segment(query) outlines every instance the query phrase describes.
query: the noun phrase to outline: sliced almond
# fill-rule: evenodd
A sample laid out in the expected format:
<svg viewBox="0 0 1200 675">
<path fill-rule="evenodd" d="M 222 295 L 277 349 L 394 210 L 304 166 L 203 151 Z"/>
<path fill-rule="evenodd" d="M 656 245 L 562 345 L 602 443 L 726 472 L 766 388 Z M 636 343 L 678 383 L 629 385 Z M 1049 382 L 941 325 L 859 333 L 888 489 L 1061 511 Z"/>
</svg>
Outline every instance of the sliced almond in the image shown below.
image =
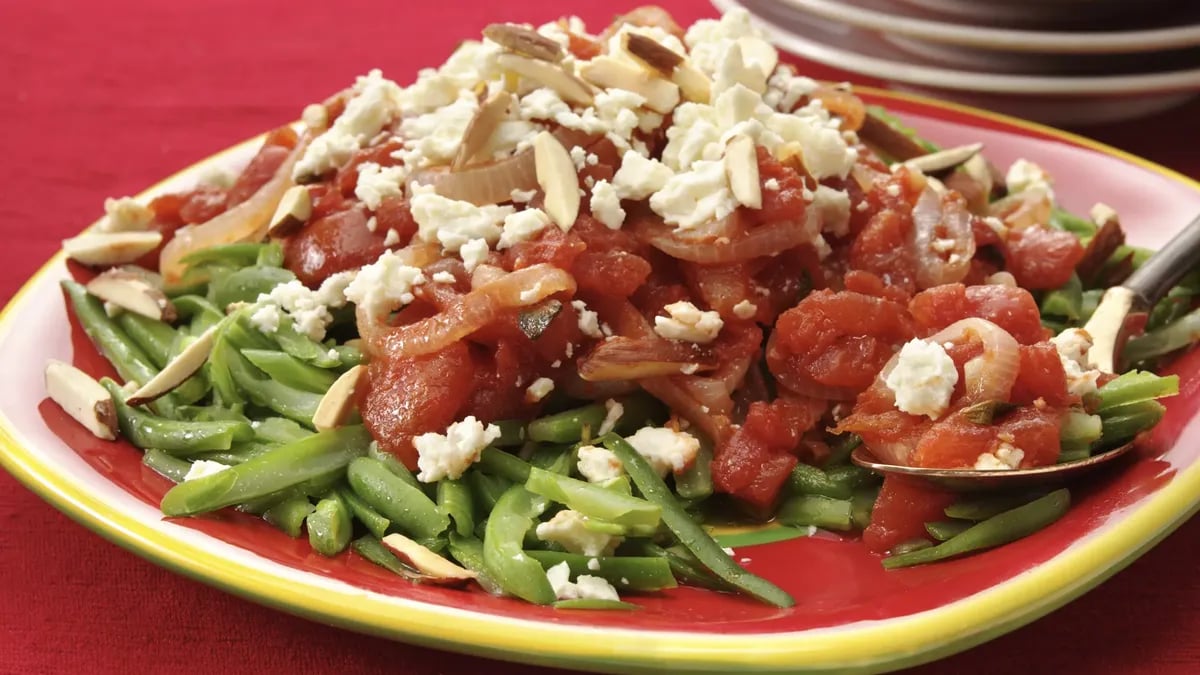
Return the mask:
<svg viewBox="0 0 1200 675">
<path fill-rule="evenodd" d="M 598 56 L 582 64 L 579 75 L 591 83 L 604 88 L 619 88 L 639 94 L 646 99 L 645 107 L 661 114 L 666 114 L 672 111 L 679 101 L 679 87 L 672 82 L 652 75 L 644 69 L 609 56 Z"/>
<path fill-rule="evenodd" d="M 45 372 L 45 385 L 48 396 L 73 418 L 90 431 L 94 436 L 106 440 L 116 440 L 118 427 L 114 401 L 106 389 L 84 372 L 67 363 L 52 360 L 47 365 Z"/>
<path fill-rule="evenodd" d="M 122 232 L 85 234 L 63 241 L 63 248 L 69 258 L 89 266 L 105 267 L 131 263 L 158 247 L 162 242 L 162 233 L 155 231 L 130 231 Z"/>
<path fill-rule="evenodd" d="M 1106 226 L 1110 222 L 1115 221 L 1119 223 L 1119 219 L 1118 212 L 1110 206 L 1100 202 L 1096 202 L 1089 211 L 1090 218 L 1097 226 L 1102 227 Z"/>
<path fill-rule="evenodd" d="M 312 211 L 312 201 L 308 188 L 302 185 L 295 185 L 288 189 L 282 197 L 270 221 L 268 228 L 268 234 L 274 236 L 283 236 L 301 227 L 310 218 Z"/>
<path fill-rule="evenodd" d="M 679 88 L 684 98 L 690 101 L 708 104 L 711 99 L 712 81 L 689 61 L 686 61 L 674 70 L 671 79 Z"/>
<path fill-rule="evenodd" d="M 475 573 L 465 569 L 401 534 L 395 533 L 384 536 L 381 542 L 402 561 L 427 576 L 430 583 L 448 586 L 460 586 L 465 585 L 477 577 Z"/>
<path fill-rule="evenodd" d="M 579 186 L 575 166 L 568 152 L 563 146 L 551 133 L 544 131 L 536 136 L 533 143 L 537 181 L 544 194 L 544 210 L 561 230 L 566 231 L 572 227 L 578 215 L 580 204 Z"/>
<path fill-rule="evenodd" d="M 624 34 L 624 48 L 633 57 L 648 68 L 658 72 L 663 76 L 669 78 L 674 70 L 684 61 L 684 57 L 676 52 L 664 46 L 656 40 L 640 33 L 628 32 Z"/>
<path fill-rule="evenodd" d="M 927 154 L 907 160 L 904 165 L 917 169 L 930 176 L 935 176 L 950 172 L 974 157 L 983 149 L 983 143 L 976 143 L 968 145 L 959 146 Z"/>
<path fill-rule="evenodd" d="M 504 119 L 512 102 L 512 95 L 502 89 L 495 94 L 481 105 L 478 111 L 469 123 L 465 131 L 457 153 L 451 165 L 452 170 L 457 170 L 471 163 L 485 150 L 492 136 L 499 125 Z"/>
<path fill-rule="evenodd" d="M 736 85 L 740 84 L 757 93 L 761 94 L 766 91 L 767 77 L 759 68 L 746 60 L 739 43 L 733 43 L 729 48 L 728 52 L 719 64 L 714 85 L 714 90 L 718 95 Z"/>
<path fill-rule="evenodd" d="M 572 104 L 587 106 L 591 105 L 594 99 L 592 89 L 583 81 L 559 65 L 515 54 L 506 53 L 498 55 L 496 62 L 500 68 L 552 89 L 565 101 Z"/>
<path fill-rule="evenodd" d="M 209 328 L 172 360 L 158 373 L 127 398 L 126 403 L 130 405 L 141 405 L 154 400 L 169 392 L 184 382 L 199 370 L 207 360 L 211 352 L 220 323 Z"/>
<path fill-rule="evenodd" d="M 732 192 L 736 200 L 744 206 L 754 209 L 762 209 L 762 198 L 756 147 L 754 140 L 747 136 L 739 134 L 729 141 L 725 151 L 724 166 Z"/>
<path fill-rule="evenodd" d="M 528 27 L 509 23 L 497 23 L 488 25 L 482 32 L 485 37 L 497 43 L 506 49 L 521 55 L 544 61 L 557 63 L 562 60 L 564 54 L 560 44 Z"/>
<path fill-rule="evenodd" d="M 111 269 L 92 279 L 86 286 L 88 292 L 105 302 L 124 310 L 169 323 L 174 321 L 177 316 L 175 308 L 163 291 L 150 283 L 140 274 L 120 269 Z"/>
<path fill-rule="evenodd" d="M 322 398 L 312 419 L 314 427 L 319 431 L 334 429 L 342 425 L 352 409 L 354 404 L 354 393 L 360 379 L 365 372 L 365 366 L 357 365 L 340 375 L 334 383 Z"/>
<path fill-rule="evenodd" d="M 737 40 L 743 56 L 743 61 L 747 64 L 755 64 L 765 77 L 769 78 L 778 65 L 778 51 L 768 41 L 755 37 L 742 37 Z"/>
</svg>

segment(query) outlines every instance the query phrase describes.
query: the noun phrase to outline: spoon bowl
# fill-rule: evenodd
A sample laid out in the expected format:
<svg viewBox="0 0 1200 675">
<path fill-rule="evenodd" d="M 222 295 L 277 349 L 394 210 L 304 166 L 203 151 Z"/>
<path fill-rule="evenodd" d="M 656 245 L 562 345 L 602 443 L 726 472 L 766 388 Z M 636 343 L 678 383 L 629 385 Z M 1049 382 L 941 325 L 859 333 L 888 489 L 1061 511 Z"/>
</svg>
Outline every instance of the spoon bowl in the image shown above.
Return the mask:
<svg viewBox="0 0 1200 675">
<path fill-rule="evenodd" d="M 981 492 L 998 491 L 1032 487 L 1049 487 L 1065 483 L 1122 457 L 1136 446 L 1131 442 L 1107 451 L 1084 459 L 1052 465 L 1025 469 L 1001 470 L 985 470 L 969 468 L 938 468 L 916 467 L 890 464 L 877 461 L 867 448 L 861 446 L 852 452 L 850 458 L 854 464 L 886 476 L 893 475 L 921 480 L 935 487 L 954 492 Z"/>
</svg>

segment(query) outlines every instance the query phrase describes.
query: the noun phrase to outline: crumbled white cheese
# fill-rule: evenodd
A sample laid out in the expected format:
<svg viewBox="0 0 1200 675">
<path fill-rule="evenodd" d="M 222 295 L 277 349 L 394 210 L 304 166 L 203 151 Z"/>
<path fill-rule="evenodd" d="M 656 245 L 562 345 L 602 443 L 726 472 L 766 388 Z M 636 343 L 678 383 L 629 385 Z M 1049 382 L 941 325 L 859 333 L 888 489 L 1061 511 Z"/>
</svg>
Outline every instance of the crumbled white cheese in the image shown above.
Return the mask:
<svg viewBox="0 0 1200 675">
<path fill-rule="evenodd" d="M 301 120 L 308 129 L 316 133 L 324 131 L 328 125 L 328 113 L 324 105 L 317 103 L 307 105 L 302 111 Z"/>
<path fill-rule="evenodd" d="M 680 473 L 695 461 L 700 448 L 699 440 L 687 432 L 658 427 L 644 427 L 625 439 L 651 466 L 661 477 L 670 472 Z"/>
<path fill-rule="evenodd" d="M 105 217 L 98 223 L 96 229 L 101 232 L 120 232 L 145 230 L 154 219 L 154 212 L 131 197 L 123 197 L 116 199 L 107 197 L 104 202 Z"/>
<path fill-rule="evenodd" d="M 444 434 L 430 433 L 421 434 L 413 439 L 413 445 L 418 453 L 418 481 L 430 483 L 446 478 L 457 479 L 478 459 L 483 449 L 501 436 L 501 429 L 494 424 L 484 425 L 473 416 L 469 416 L 461 421 L 450 424 Z"/>
<path fill-rule="evenodd" d="M 344 294 L 347 299 L 375 314 L 386 312 L 399 306 L 411 303 L 414 299 L 413 288 L 426 282 L 426 278 L 420 269 L 403 263 L 402 258 L 390 250 L 385 252 L 373 263 L 363 267 L 345 289 Z"/>
<path fill-rule="evenodd" d="M 669 316 L 655 316 L 654 321 L 654 331 L 664 338 L 687 341 L 699 344 L 706 344 L 715 340 L 724 323 L 717 311 L 703 311 L 688 301 L 680 301 L 666 305 L 664 309 Z"/>
<path fill-rule="evenodd" d="M 463 92 L 471 91 L 486 78 L 493 74 L 495 56 L 500 50 L 499 45 L 471 40 L 462 42 L 445 63 L 437 69 L 429 68 L 420 71 L 416 82 L 400 91 L 399 100 L 401 112 L 408 117 L 424 114 L 451 104 L 457 100 Z"/>
<path fill-rule="evenodd" d="M 652 210 L 663 218 L 666 223 L 676 225 L 678 230 L 693 229 L 709 222 L 725 218 L 737 208 L 738 204 L 731 191 L 723 162 L 719 160 L 695 161 L 690 170 L 673 175 L 662 188 L 651 196 L 649 203 Z"/>
<path fill-rule="evenodd" d="M 400 237 L 398 231 L 393 228 L 389 228 L 386 234 L 383 243 L 384 247 L 393 247 L 400 243 Z"/>
<path fill-rule="evenodd" d="M 363 202 L 369 210 L 376 211 L 385 197 L 403 197 L 403 185 L 409 172 L 402 166 L 393 166 L 385 168 L 374 162 L 365 162 L 358 166 L 358 175 L 355 190 L 355 196 Z"/>
<path fill-rule="evenodd" d="M 590 556 L 610 555 L 622 541 L 621 537 L 589 530 L 586 526 L 586 517 L 574 510 L 564 508 L 548 521 L 537 525 L 535 532 L 539 539 L 560 544 L 568 552 Z"/>
<path fill-rule="evenodd" d="M 600 180 L 593 185 L 590 205 L 593 216 L 607 227 L 614 230 L 620 229 L 627 214 L 621 206 L 620 200 L 614 187 L 607 180 Z"/>
<path fill-rule="evenodd" d="M 1006 187 L 1009 193 L 1018 193 L 1035 189 L 1044 191 L 1052 200 L 1053 196 L 1052 180 L 1049 174 L 1036 164 L 1024 159 L 1017 159 L 1010 167 L 1005 178 Z"/>
<path fill-rule="evenodd" d="M 552 222 L 547 214 L 539 209 L 528 208 L 524 210 L 509 214 L 505 217 L 501 236 L 496 248 L 502 250 L 521 242 L 529 240 L 542 231 Z"/>
<path fill-rule="evenodd" d="M 794 109 L 800 100 L 817 89 L 818 83 L 811 78 L 795 75 L 791 68 L 778 68 L 768 81 L 768 89 L 763 98 L 765 103 L 775 110 L 786 113 Z"/>
<path fill-rule="evenodd" d="M 443 270 L 433 274 L 431 278 L 433 282 L 452 284 L 457 282 L 456 277 L 452 273 Z"/>
<path fill-rule="evenodd" d="M 780 190 L 780 184 L 777 178 L 771 178 L 766 180 L 763 184 L 763 188 L 769 191 L 776 191 Z"/>
<path fill-rule="evenodd" d="M 483 239 L 489 245 L 497 244 L 502 234 L 502 225 L 507 217 L 515 212 L 513 206 L 499 206 L 493 205 L 477 206 L 469 202 L 445 198 L 426 188 L 416 188 L 410 202 L 412 215 L 418 226 L 417 238 L 427 243 L 440 243 L 445 250 L 456 252 L 471 239 Z"/>
<path fill-rule="evenodd" d="M 850 213 L 851 206 L 849 194 L 844 190 L 836 190 L 824 185 L 818 185 L 812 196 L 812 207 L 817 210 L 823 230 L 837 237 L 844 237 L 849 233 Z"/>
<path fill-rule="evenodd" d="M 469 273 L 473 271 L 477 266 L 485 262 L 488 258 L 490 250 L 488 242 L 483 239 L 472 239 L 461 246 L 459 252 L 464 264 L 465 269 Z"/>
<path fill-rule="evenodd" d="M 590 571 L 599 571 L 600 567 L 599 559 L 595 558 L 592 558 L 588 560 L 587 566 Z"/>
<path fill-rule="evenodd" d="M 614 399 L 607 399 L 605 402 L 606 414 L 597 431 L 597 435 L 603 436 L 613 430 L 624 414 L 624 408 L 622 404 Z"/>
<path fill-rule="evenodd" d="M 606 600 L 619 601 L 619 595 L 615 588 L 604 578 L 590 575 L 579 575 L 574 583 L 569 580 L 570 569 L 567 563 L 563 561 L 547 569 L 546 574 L 557 599 L 562 600 L 583 599 Z"/>
<path fill-rule="evenodd" d="M 570 304 L 577 310 L 578 316 L 577 325 L 581 332 L 586 336 L 599 339 L 603 337 L 603 333 L 600 327 L 597 313 L 589 309 L 584 301 L 580 300 L 575 300 Z"/>
<path fill-rule="evenodd" d="M 538 402 L 545 398 L 555 387 L 554 381 L 546 377 L 539 377 L 530 384 L 526 390 L 526 399 L 532 402 Z"/>
<path fill-rule="evenodd" d="M 904 345 L 900 351 L 896 364 L 885 380 L 885 384 L 894 393 L 896 409 L 913 415 L 925 415 L 934 420 L 945 414 L 958 379 L 958 373 L 953 360 L 939 343 L 914 338 Z"/>
<path fill-rule="evenodd" d="M 355 152 L 380 133 L 388 122 L 398 115 L 402 92 L 397 84 L 384 78 L 379 70 L 372 70 L 367 76 L 358 78 L 355 88 L 357 95 L 349 100 L 344 111 L 325 132 L 313 139 L 293 168 L 293 179 L 300 181 L 339 167 L 346 163 Z"/>
<path fill-rule="evenodd" d="M 278 331 L 282 318 L 280 309 L 277 305 L 271 304 L 264 304 L 260 306 L 251 314 L 249 319 L 252 325 L 261 332 L 268 334 Z"/>
<path fill-rule="evenodd" d="M 733 307 L 733 313 L 738 318 L 746 320 L 754 318 L 757 313 L 758 308 L 755 304 L 743 299 Z"/>
<path fill-rule="evenodd" d="M 974 468 L 980 470 L 1010 470 L 1018 468 L 1024 457 L 1024 451 L 1015 447 L 1007 442 L 1002 442 L 993 452 L 981 453 L 976 460 Z"/>
<path fill-rule="evenodd" d="M 316 341 L 324 339 L 325 329 L 333 321 L 329 309 L 339 307 L 345 304 L 345 299 L 341 293 L 331 293 L 324 286 L 316 291 L 310 290 L 296 279 L 276 286 L 268 293 L 259 295 L 257 301 L 260 305 L 273 304 L 286 313 L 293 323 L 297 331 Z M 264 321 L 270 321 L 264 313 Z M 340 277 L 336 283 L 341 283 L 342 277 Z M 274 328 L 278 329 L 278 322 Z"/>
<path fill-rule="evenodd" d="M 366 229 L 371 233 L 375 233 L 378 227 L 378 221 L 376 216 L 372 215 L 367 220 L 365 224 Z"/>
<path fill-rule="evenodd" d="M 1071 395 L 1082 397 L 1096 392 L 1100 371 L 1092 368 L 1088 364 L 1087 355 L 1093 344 L 1092 338 L 1088 332 L 1082 329 L 1072 328 L 1062 332 L 1050 340 L 1058 352 L 1066 377 L 1068 391 Z"/>
<path fill-rule="evenodd" d="M 515 188 L 510 192 L 511 201 L 515 203 L 526 203 L 531 201 L 537 195 L 537 189 L 532 189 L 523 191 L 519 189 Z"/>
<path fill-rule="evenodd" d="M 577 453 L 577 469 L 580 475 L 590 482 L 601 483 L 619 477 L 623 472 L 623 465 L 615 454 L 605 448 L 589 445 L 579 446 Z"/>
<path fill-rule="evenodd" d="M 658 160 L 647 158 L 635 151 L 629 150 L 623 155 L 620 167 L 613 177 L 612 184 L 619 198 L 641 200 L 662 189 L 674 174 L 672 170 Z"/>
<path fill-rule="evenodd" d="M 215 461 L 207 460 L 197 460 L 192 463 L 184 477 L 184 482 L 202 478 L 222 472 L 230 468 L 229 466 Z"/>
</svg>

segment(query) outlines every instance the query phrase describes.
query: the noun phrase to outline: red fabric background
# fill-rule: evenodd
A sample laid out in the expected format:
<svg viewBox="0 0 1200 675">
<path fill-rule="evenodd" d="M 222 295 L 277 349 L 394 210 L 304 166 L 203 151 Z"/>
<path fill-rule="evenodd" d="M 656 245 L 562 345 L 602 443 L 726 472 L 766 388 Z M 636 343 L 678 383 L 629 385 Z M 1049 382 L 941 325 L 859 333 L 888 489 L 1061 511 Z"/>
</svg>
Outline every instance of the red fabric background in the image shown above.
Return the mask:
<svg viewBox="0 0 1200 675">
<path fill-rule="evenodd" d="M 457 42 L 493 20 L 545 21 L 571 11 L 597 26 L 618 10 L 610 2 L 371 2 L 347 0 L 310 6 L 279 1 L 210 0 L 200 3 L 159 3 L 110 0 L 106 2 L 0 2 L 0 191 L 0 301 L 6 301 L 67 236 L 100 215 L 103 197 L 135 193 L 157 179 L 244 138 L 297 117 L 304 104 L 325 97 L 373 66 L 404 83 L 419 67 L 439 62 Z M 158 568 L 82 529 L 0 472 L 0 673 L 240 672 L 271 673 L 365 672 L 429 674 L 468 671 L 533 674 L 554 672 L 403 645 L 323 626 L 257 606 Z M 1027 627 L 968 652 L 913 671 L 924 673 L 1086 672 L 1091 673 L 1200 673 L 1200 587 L 1195 560 L 1200 559 L 1200 521 L 1193 520 L 1124 572 L 1076 602 Z M 1200 179 L 1200 157 L 1193 144 L 1200 105 L 1195 103 L 1155 118 L 1083 132 Z M 714 12 L 700 0 L 663 0 L 683 23 Z M 819 67 L 805 68 L 813 76 L 847 80 L 847 75 Z"/>
</svg>

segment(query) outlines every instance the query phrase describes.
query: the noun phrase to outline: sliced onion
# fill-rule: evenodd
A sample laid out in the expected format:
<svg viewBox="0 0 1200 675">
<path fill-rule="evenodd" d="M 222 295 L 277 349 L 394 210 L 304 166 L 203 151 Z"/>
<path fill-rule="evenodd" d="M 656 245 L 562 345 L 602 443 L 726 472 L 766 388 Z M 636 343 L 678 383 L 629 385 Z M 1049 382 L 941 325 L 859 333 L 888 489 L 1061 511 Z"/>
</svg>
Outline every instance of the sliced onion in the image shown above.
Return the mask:
<svg viewBox="0 0 1200 675">
<path fill-rule="evenodd" d="M 543 263 L 513 272 L 462 295 L 448 307 L 438 314 L 401 327 L 387 328 L 374 333 L 366 342 L 370 355 L 386 354 L 390 357 L 409 358 L 439 351 L 493 322 L 504 310 L 533 305 L 558 292 L 575 292 L 575 282 L 568 273 L 551 265 Z"/>
<path fill-rule="evenodd" d="M 632 338 L 620 336 L 614 336 L 600 343 L 579 362 L 577 367 L 580 375 L 586 381 L 634 380 L 644 378 L 680 374 L 683 370 L 693 368 L 710 370 L 717 365 L 711 354 L 695 350 L 680 343 L 661 339 Z"/>
<path fill-rule="evenodd" d="M 373 343 L 382 340 L 384 336 L 392 327 L 387 324 L 387 309 L 382 310 L 382 314 L 372 314 L 372 308 L 365 305 L 358 305 L 356 309 L 356 322 L 359 335 L 368 346 Z M 414 243 L 393 253 L 400 264 L 415 267 L 422 268 L 440 259 L 440 246 L 423 243 Z"/>
<path fill-rule="evenodd" d="M 255 242 L 265 237 L 269 222 L 284 194 L 293 184 L 292 169 L 307 147 L 309 138 L 306 134 L 280 165 L 271 179 L 260 188 L 248 199 L 204 223 L 180 228 L 162 250 L 159 262 L 160 272 L 168 283 L 179 282 L 187 266 L 180 261 L 186 256 L 196 251 L 219 245 L 250 241 Z"/>
<path fill-rule="evenodd" d="M 771 360 L 781 351 L 776 347 L 779 331 L 774 331 L 768 339 L 766 346 L 766 351 L 771 373 L 780 386 L 793 393 L 807 397 L 839 401 L 853 401 L 859 392 L 851 387 L 843 387 L 827 385 L 818 382 L 806 373 L 803 368 L 781 367 Z"/>
<path fill-rule="evenodd" d="M 574 399 L 587 400 L 603 400 L 629 394 L 639 389 L 638 382 L 627 381 L 588 382 L 579 377 L 578 373 L 564 367 L 565 375 L 560 379 L 556 378 L 557 386 L 561 388 L 566 395 Z"/>
<path fill-rule="evenodd" d="M 965 393 L 958 405 L 967 405 L 984 401 L 1008 401 L 1020 367 L 1020 344 L 1003 328 L 982 318 L 970 317 L 956 322 L 926 339 L 939 344 L 948 343 L 962 343 L 976 338 L 983 344 L 983 353 L 964 363 Z M 885 380 L 895 366 L 899 357 L 897 353 L 880 372 L 880 379 Z"/>
<path fill-rule="evenodd" d="M 696 426 L 718 445 L 725 440 L 731 430 L 729 418 L 723 414 L 715 413 L 699 402 L 679 385 L 676 378 L 658 377 L 639 380 L 642 388 L 667 406 L 675 414 L 687 420 Z"/>
<path fill-rule="evenodd" d="M 770 222 L 730 236 L 712 233 L 716 231 L 723 231 L 730 218 L 737 218 L 736 212 L 723 221 L 717 221 L 712 228 L 705 228 L 704 235 L 693 232 L 676 233 L 671 226 L 656 218 L 644 218 L 635 225 L 634 232 L 643 241 L 675 258 L 703 264 L 721 264 L 743 262 L 757 258 L 775 255 L 804 244 L 810 244 L 821 229 L 820 217 L 817 209 L 807 209 L 802 220 L 789 220 Z"/>
<path fill-rule="evenodd" d="M 971 222 L 971 216 L 961 198 L 953 193 L 942 196 L 930 186 L 923 190 L 912 211 L 912 243 L 916 257 L 916 281 L 920 289 L 963 281 L 970 269 L 970 263 L 975 254 L 975 242 Z"/>
<path fill-rule="evenodd" d="M 842 118 L 841 130 L 856 131 L 862 128 L 867 114 L 865 105 L 862 100 L 851 92 L 846 90 L 828 86 L 821 86 L 808 95 L 812 98 L 821 101 L 822 105 L 832 114 Z"/>
<path fill-rule="evenodd" d="M 991 203 L 988 207 L 988 215 L 999 217 L 1012 232 L 1022 230 L 1037 224 L 1049 223 L 1053 207 L 1053 203 L 1048 193 L 1044 190 L 1034 188 L 1010 195 Z"/>
</svg>

